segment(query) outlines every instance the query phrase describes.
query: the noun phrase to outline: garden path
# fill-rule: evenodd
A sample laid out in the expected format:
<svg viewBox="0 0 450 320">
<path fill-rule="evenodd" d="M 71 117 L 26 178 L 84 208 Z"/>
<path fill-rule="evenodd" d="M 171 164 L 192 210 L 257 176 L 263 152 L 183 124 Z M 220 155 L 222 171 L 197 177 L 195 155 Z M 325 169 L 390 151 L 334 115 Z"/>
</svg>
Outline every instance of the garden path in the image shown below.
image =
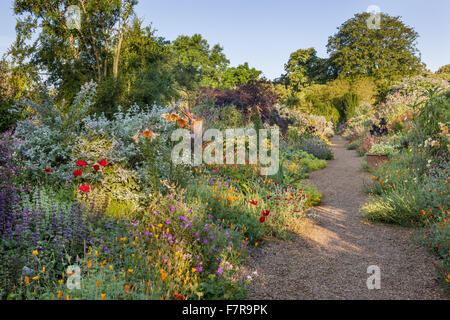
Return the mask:
<svg viewBox="0 0 450 320">
<path fill-rule="evenodd" d="M 244 270 L 246 274 L 258 273 L 249 286 L 249 299 L 445 299 L 436 287 L 434 281 L 433 256 L 423 247 L 414 243 L 411 238 L 409 229 L 397 226 L 367 222 L 359 209 L 367 200 L 363 187 L 363 180 L 368 178 L 368 173 L 361 169 L 361 160 L 354 151 L 346 149 L 346 142 L 341 136 L 336 136 L 331 139 L 335 160 L 328 161 L 326 169 L 310 173 L 310 179 L 324 195 L 322 204 L 309 210 L 299 234 L 291 241 L 269 239 L 264 246 L 253 250 Z M 381 289 L 369 290 L 366 283 L 368 277 L 367 268 L 371 265 L 377 265 L 381 271 Z"/>
</svg>

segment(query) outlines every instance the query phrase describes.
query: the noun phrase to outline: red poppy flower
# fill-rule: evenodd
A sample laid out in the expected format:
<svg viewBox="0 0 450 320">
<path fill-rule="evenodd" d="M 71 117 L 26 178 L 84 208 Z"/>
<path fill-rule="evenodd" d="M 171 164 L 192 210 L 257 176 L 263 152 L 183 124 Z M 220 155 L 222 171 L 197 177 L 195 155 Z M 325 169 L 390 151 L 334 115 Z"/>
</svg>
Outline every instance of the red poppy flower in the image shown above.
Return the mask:
<svg viewBox="0 0 450 320">
<path fill-rule="evenodd" d="M 100 169 L 99 165 L 94 165 L 93 167 L 95 171 L 99 171 Z"/>
<path fill-rule="evenodd" d="M 79 190 L 86 193 L 87 192 L 90 190 L 90 186 L 86 185 L 83 185 L 79 187 L 78 190 Z"/>
<path fill-rule="evenodd" d="M 105 159 L 102 159 L 97 163 L 102 166 L 107 166 L 108 164 Z"/>
<path fill-rule="evenodd" d="M 177 299 L 180 300 L 186 300 L 186 296 L 185 298 L 183 295 L 175 293 L 173 296 Z"/>
<path fill-rule="evenodd" d="M 46 167 L 45 172 L 50 173 L 51 172 L 51 168 L 47 168 Z"/>
<path fill-rule="evenodd" d="M 84 172 L 81 170 L 77 170 L 73 172 L 73 174 L 75 177 L 79 176 Z"/>
<path fill-rule="evenodd" d="M 76 163 L 76 165 L 81 166 L 87 166 L 87 163 L 86 162 L 82 160 L 78 160 Z"/>
<path fill-rule="evenodd" d="M 270 211 L 268 210 L 263 210 L 262 213 L 264 217 L 265 215 L 265 217 L 269 215 Z"/>
<path fill-rule="evenodd" d="M 265 216 L 261 216 L 259 220 L 261 222 L 259 223 L 264 223 L 265 221 Z"/>
<path fill-rule="evenodd" d="M 258 203 L 258 202 L 254 200 L 253 200 L 249 202 L 252 204 L 255 205 L 259 204 Z"/>
</svg>

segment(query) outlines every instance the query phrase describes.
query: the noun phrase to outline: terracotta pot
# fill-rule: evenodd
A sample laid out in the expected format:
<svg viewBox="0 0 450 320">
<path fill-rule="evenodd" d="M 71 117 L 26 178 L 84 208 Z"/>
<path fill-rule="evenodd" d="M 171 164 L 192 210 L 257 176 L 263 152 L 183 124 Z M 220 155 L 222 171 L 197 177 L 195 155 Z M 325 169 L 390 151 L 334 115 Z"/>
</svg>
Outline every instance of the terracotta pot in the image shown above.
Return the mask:
<svg viewBox="0 0 450 320">
<path fill-rule="evenodd" d="M 372 169 L 376 169 L 379 166 L 385 161 L 386 161 L 388 156 L 387 154 L 383 155 L 371 154 L 368 153 L 366 154 L 367 158 L 367 163 L 368 167 Z"/>
</svg>

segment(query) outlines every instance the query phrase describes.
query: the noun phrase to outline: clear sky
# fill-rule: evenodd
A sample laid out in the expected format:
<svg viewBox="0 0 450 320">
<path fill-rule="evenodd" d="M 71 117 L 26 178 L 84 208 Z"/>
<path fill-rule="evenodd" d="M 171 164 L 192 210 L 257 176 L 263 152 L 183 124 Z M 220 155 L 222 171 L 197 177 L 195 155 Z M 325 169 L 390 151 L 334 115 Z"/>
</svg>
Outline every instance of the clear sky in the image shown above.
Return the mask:
<svg viewBox="0 0 450 320">
<path fill-rule="evenodd" d="M 212 44 L 220 43 L 226 55 L 234 66 L 248 61 L 250 66 L 262 70 L 265 76 L 270 79 L 278 77 L 282 72 L 290 53 L 300 48 L 315 47 L 320 57 L 327 57 L 326 46 L 328 38 L 336 32 L 336 28 L 356 13 L 366 11 L 369 5 L 378 5 L 382 12 L 394 16 L 401 16 L 404 23 L 413 27 L 419 34 L 418 45 L 423 61 L 433 71 L 446 64 L 450 64 L 450 0 L 340 0 L 193 0 L 140 0 L 136 11 L 146 24 L 151 24 L 158 30 L 158 34 L 171 41 L 181 34 L 191 35 L 198 32 Z M 12 11 L 13 0 L 0 0 L 0 54 L 4 53 L 15 38 L 15 18 Z"/>
</svg>

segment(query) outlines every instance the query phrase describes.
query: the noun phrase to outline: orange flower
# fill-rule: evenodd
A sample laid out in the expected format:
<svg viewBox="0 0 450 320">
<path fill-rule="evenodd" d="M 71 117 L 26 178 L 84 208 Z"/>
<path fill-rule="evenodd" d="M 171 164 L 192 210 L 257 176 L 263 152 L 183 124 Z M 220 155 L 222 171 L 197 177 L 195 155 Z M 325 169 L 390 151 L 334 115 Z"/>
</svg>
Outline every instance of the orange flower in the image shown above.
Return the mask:
<svg viewBox="0 0 450 320">
<path fill-rule="evenodd" d="M 186 296 L 185 298 L 183 295 L 175 293 L 173 296 L 177 299 L 180 300 L 186 300 Z"/>
<path fill-rule="evenodd" d="M 26 276 L 24 279 L 24 281 L 28 286 L 29 282 L 30 282 L 28 277 Z"/>
<path fill-rule="evenodd" d="M 169 117 L 169 118 L 171 122 L 175 122 L 176 121 L 180 118 L 178 114 L 174 113 L 171 113 Z"/>
<path fill-rule="evenodd" d="M 141 132 L 139 132 L 134 136 L 133 137 L 133 138 L 136 144 L 139 143 L 139 139 L 140 139 Z"/>
<path fill-rule="evenodd" d="M 96 281 L 96 287 L 99 287 L 100 285 L 100 281 Z"/>
<path fill-rule="evenodd" d="M 177 125 L 181 128 L 182 128 L 186 127 L 188 123 L 187 120 L 186 120 L 183 118 L 179 118 L 177 121 Z"/>
<path fill-rule="evenodd" d="M 105 300 L 106 296 L 106 294 L 101 294 L 100 298 L 102 299 L 100 300 Z"/>
<path fill-rule="evenodd" d="M 166 120 L 166 122 L 170 122 L 170 114 L 166 113 L 164 113 L 160 116 Z"/>
<path fill-rule="evenodd" d="M 129 292 L 130 286 L 129 285 L 125 285 L 125 290 L 127 294 Z"/>
<path fill-rule="evenodd" d="M 144 138 L 146 138 L 155 139 L 157 136 L 154 132 L 148 129 L 145 129 L 142 134 Z"/>
<path fill-rule="evenodd" d="M 89 260 L 87 263 L 87 267 L 90 268 L 91 268 L 92 264 L 92 260 Z"/>
<path fill-rule="evenodd" d="M 62 294 L 62 290 L 59 290 L 57 296 L 59 298 L 60 298 Z"/>
</svg>

